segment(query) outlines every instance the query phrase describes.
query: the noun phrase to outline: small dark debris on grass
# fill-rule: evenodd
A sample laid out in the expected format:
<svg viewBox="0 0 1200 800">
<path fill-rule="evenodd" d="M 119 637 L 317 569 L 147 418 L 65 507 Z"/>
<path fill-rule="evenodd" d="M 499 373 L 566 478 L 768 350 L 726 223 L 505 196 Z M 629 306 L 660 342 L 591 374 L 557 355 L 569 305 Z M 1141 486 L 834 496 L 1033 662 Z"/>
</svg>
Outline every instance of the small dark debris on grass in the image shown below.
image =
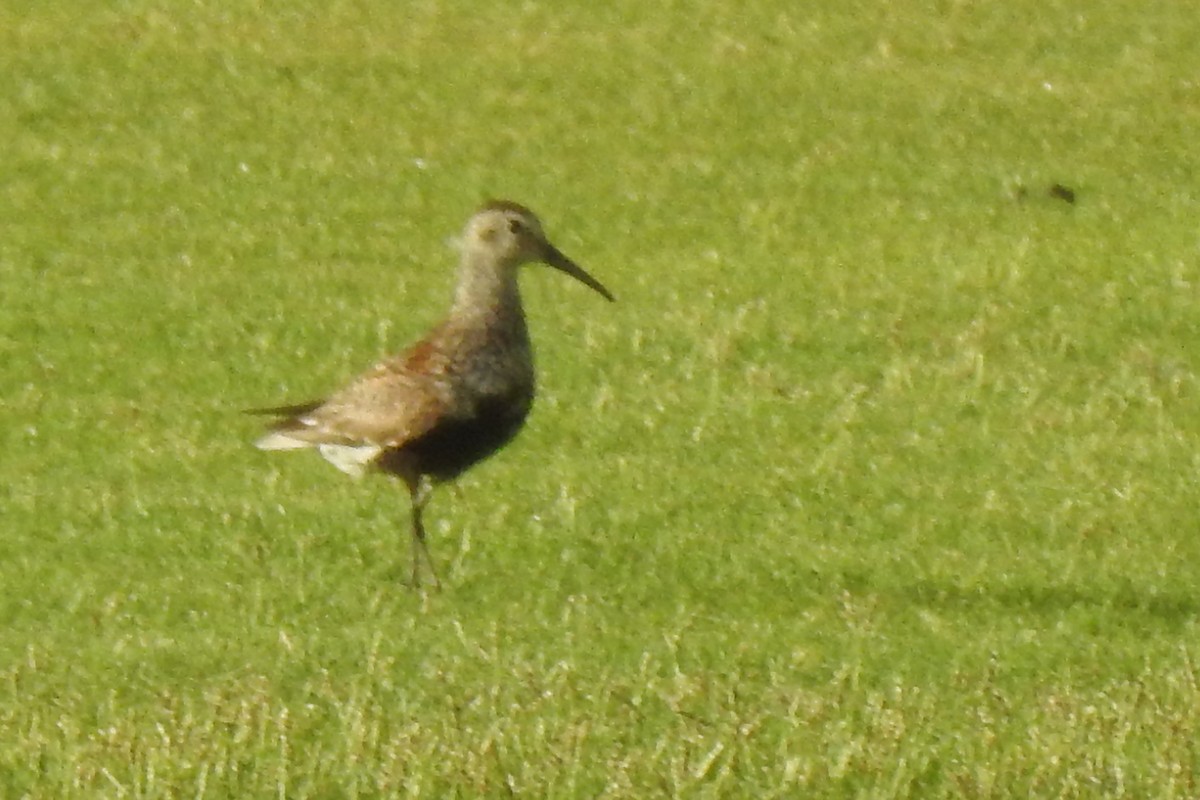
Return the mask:
<svg viewBox="0 0 1200 800">
<path fill-rule="evenodd" d="M 1048 195 L 1053 198 L 1062 200 L 1070 204 L 1074 204 L 1076 200 L 1076 195 L 1074 190 L 1060 183 L 1056 183 L 1048 188 Z"/>
<path fill-rule="evenodd" d="M 1053 183 L 1046 190 L 1045 195 L 1050 198 L 1060 200 L 1073 205 L 1076 201 L 1076 194 L 1073 189 L 1061 183 Z M 1022 184 L 1018 183 L 1010 190 L 1012 199 L 1019 203 L 1023 203 L 1030 199 L 1030 191 Z"/>
</svg>

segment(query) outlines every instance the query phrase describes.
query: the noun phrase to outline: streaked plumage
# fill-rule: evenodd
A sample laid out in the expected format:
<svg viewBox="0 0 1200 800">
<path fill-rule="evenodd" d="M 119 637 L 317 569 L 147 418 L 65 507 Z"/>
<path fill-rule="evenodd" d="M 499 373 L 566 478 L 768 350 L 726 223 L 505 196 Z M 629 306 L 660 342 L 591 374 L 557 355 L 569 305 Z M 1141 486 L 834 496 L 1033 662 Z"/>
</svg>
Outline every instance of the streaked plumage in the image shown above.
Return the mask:
<svg viewBox="0 0 1200 800">
<path fill-rule="evenodd" d="M 471 217 L 462 236 L 458 284 L 448 317 L 406 352 L 381 362 L 325 400 L 252 412 L 279 417 L 268 433 L 255 444 L 264 451 L 315 448 L 338 469 L 356 476 L 375 469 L 404 479 L 412 501 L 412 584 L 419 585 L 421 552 L 427 561 L 436 586 L 439 582 L 425 543 L 422 512 L 430 484 L 452 479 L 511 440 L 523 424 L 533 401 L 535 385 L 532 352 L 517 282 L 518 267 L 539 261 L 573 276 L 611 301 L 615 298 L 604 287 L 549 243 L 536 216 L 523 206 L 507 201 L 490 201 Z"/>
</svg>

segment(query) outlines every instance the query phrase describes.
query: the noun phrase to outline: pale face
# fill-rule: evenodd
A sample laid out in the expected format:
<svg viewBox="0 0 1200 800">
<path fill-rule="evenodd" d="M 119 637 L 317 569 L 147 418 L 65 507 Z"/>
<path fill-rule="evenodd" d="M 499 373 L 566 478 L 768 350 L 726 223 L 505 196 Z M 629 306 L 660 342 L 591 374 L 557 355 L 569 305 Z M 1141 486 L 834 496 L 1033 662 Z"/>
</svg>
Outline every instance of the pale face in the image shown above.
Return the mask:
<svg viewBox="0 0 1200 800">
<path fill-rule="evenodd" d="M 549 244 L 536 217 L 530 213 L 510 208 L 486 207 L 469 220 L 463 242 L 465 249 L 485 253 L 490 260 L 515 266 L 536 261 L 547 261 L 548 251 L 553 249 Z"/>
</svg>

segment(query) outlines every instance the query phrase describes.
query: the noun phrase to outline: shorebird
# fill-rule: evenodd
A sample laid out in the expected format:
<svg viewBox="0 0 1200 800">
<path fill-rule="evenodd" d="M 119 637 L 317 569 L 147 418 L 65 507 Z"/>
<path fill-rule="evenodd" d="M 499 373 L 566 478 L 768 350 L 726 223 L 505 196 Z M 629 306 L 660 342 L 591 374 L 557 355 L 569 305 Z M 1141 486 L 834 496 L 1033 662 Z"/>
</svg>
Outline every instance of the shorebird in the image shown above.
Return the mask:
<svg viewBox="0 0 1200 800">
<path fill-rule="evenodd" d="M 424 337 L 401 354 L 384 360 L 324 400 L 250 411 L 277 417 L 267 433 L 255 443 L 263 451 L 314 448 L 338 469 L 355 477 L 374 470 L 400 478 L 409 490 L 411 505 L 412 586 L 420 586 L 420 561 L 423 554 L 436 588 L 441 586 L 427 544 L 422 515 L 433 485 L 455 478 L 508 443 L 521 428 L 531 408 L 535 387 L 532 349 L 518 288 L 518 267 L 539 261 L 575 278 L 612 302 L 613 294 L 549 242 L 536 215 L 517 203 L 499 200 L 486 203 L 469 219 L 460 242 L 461 258 L 455 292 L 448 316 Z"/>
</svg>

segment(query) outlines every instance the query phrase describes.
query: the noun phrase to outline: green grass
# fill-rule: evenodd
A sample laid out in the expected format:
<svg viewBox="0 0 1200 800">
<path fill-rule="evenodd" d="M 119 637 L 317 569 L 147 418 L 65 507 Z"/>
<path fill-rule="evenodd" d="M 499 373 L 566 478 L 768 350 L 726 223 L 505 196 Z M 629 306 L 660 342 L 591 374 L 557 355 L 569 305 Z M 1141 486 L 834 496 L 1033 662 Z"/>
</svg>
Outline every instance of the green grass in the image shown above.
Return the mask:
<svg viewBox="0 0 1200 800">
<path fill-rule="evenodd" d="M 0 512 L 0 796 L 17 798 L 472 797 L 1194 797 L 1200 794 L 1199 541 L 1197 535 L 1200 155 L 1200 57 L 1193 11 L 1180 4 L 1009 3 L 661 4 L 276 3 L 59 2 L 0 8 Z M 561 276 L 531 268 L 523 283 L 539 358 L 541 393 L 527 430 L 502 454 L 436 495 L 428 513 L 447 591 L 429 596 L 406 590 L 406 497 L 387 481 L 349 482 L 314 456 L 254 452 L 255 423 L 238 409 L 319 395 L 417 336 L 445 310 L 453 273 L 446 241 L 486 196 L 510 197 L 538 210 L 554 240 L 619 296 L 612 307 Z M 1074 206 L 1046 194 L 1054 182 L 1076 191 Z"/>
</svg>

